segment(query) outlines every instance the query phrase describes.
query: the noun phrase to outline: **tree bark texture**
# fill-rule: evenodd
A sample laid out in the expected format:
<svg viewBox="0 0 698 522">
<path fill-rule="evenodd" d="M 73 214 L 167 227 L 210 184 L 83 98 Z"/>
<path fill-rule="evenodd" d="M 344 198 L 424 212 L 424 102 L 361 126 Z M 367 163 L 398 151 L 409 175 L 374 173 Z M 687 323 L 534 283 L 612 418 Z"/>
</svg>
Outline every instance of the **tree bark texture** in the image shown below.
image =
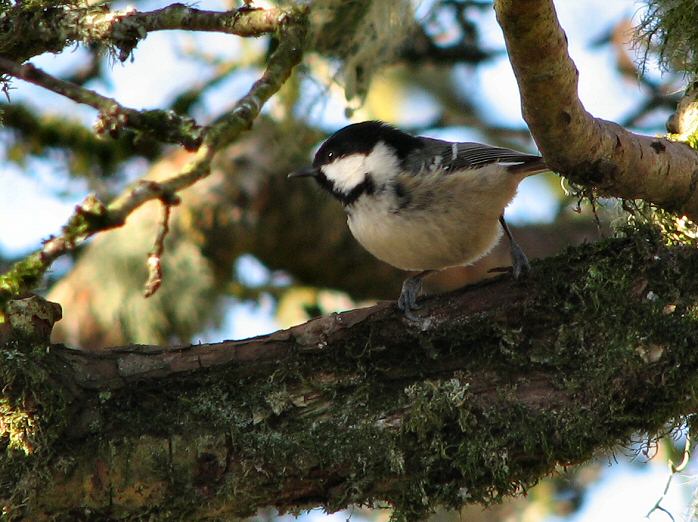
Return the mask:
<svg viewBox="0 0 698 522">
<path fill-rule="evenodd" d="M 578 71 L 567 50 L 567 37 L 559 24 L 552 0 L 496 0 L 495 7 L 498 21 L 504 33 L 507 50 L 520 90 L 523 115 L 536 142 L 548 165 L 574 182 L 597 189 L 599 194 L 627 199 L 642 199 L 698 222 L 698 153 L 687 145 L 662 138 L 635 134 L 614 123 L 594 117 L 586 111 L 578 96 Z"/>
<path fill-rule="evenodd" d="M 437 507 L 489 501 L 524 490 L 558 467 L 581 462 L 645 432 L 652 437 L 695 409 L 698 328 L 695 319 L 698 256 L 692 249 L 665 246 L 652 232 L 575 248 L 558 257 L 535 263 L 529 279 L 518 283 L 505 276 L 458 292 L 426 300 L 418 322 L 406 321 L 390 303 L 321 318 L 291 329 L 248 340 L 178 347 L 127 346 L 102 352 L 83 351 L 26 337 L 26 330 L 5 332 L 0 358 L 0 374 L 6 383 L 0 404 L 0 497 L 10 517 L 38 520 L 78 513 L 98 517 L 212 519 L 251 514 L 259 506 L 273 505 L 282 510 L 321 505 L 332 512 L 351 504 L 387 503 L 396 508 L 396 519 L 416 520 Z M 41 314 L 26 314 L 42 327 Z"/>
</svg>

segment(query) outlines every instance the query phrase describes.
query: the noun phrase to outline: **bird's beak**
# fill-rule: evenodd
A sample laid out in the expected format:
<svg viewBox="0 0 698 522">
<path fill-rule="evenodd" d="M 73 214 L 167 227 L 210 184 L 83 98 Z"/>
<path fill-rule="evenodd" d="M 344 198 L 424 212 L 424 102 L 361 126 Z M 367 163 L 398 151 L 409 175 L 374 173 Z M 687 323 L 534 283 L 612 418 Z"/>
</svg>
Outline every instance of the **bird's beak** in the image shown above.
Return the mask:
<svg viewBox="0 0 698 522">
<path fill-rule="evenodd" d="M 315 167 L 309 166 L 293 172 L 287 175 L 288 179 L 302 177 L 317 177 L 319 173 L 319 169 Z"/>
</svg>

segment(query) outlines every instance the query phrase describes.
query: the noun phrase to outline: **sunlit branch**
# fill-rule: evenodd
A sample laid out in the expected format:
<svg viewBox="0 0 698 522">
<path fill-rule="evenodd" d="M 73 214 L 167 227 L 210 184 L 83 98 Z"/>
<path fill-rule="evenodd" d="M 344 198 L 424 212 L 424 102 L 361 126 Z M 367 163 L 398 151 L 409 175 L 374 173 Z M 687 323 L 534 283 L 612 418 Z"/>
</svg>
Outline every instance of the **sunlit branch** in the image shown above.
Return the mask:
<svg viewBox="0 0 698 522">
<path fill-rule="evenodd" d="M 306 26 L 299 24 L 288 27 L 280 39 L 279 46 L 270 57 L 262 77 L 254 83 L 248 93 L 238 101 L 230 111 L 219 118 L 209 129 L 202 144 L 189 164 L 178 174 L 161 182 L 139 181 L 129 187 L 109 205 L 105 205 L 94 197 L 90 197 L 82 204 L 78 206 L 60 235 L 45 242 L 43 248 L 16 264 L 5 274 L 0 277 L 0 304 L 29 290 L 39 283 L 43 275 L 54 260 L 77 246 L 97 232 L 120 226 L 133 211 L 145 203 L 154 199 L 173 197 L 176 193 L 208 175 L 213 157 L 218 150 L 235 140 L 245 130 L 249 129 L 265 102 L 280 89 L 301 59 Z"/>
<path fill-rule="evenodd" d="M 77 102 L 91 106 L 100 112 L 95 128 L 98 134 L 107 134 L 117 137 L 123 129 L 128 128 L 146 133 L 162 142 L 180 144 L 189 150 L 194 150 L 200 145 L 204 131 L 190 118 L 178 115 L 172 111 L 156 110 L 146 110 L 140 111 L 120 105 L 117 101 L 74 83 L 59 79 L 28 63 L 22 65 L 0 57 L 0 73 L 4 73 L 44 88 Z"/>
<path fill-rule="evenodd" d="M 182 29 L 180 30 L 221 32 L 246 37 L 276 32 L 288 19 L 289 11 L 281 8 L 261 9 L 240 8 L 222 12 L 196 9 L 180 3 L 175 3 L 160 9 L 148 12 L 140 12 L 132 8 L 124 11 L 106 13 L 102 16 L 94 15 L 90 24 L 95 35 L 100 34 L 105 38 L 114 37 L 121 33 L 139 28 L 148 32 L 153 31 Z"/>
<path fill-rule="evenodd" d="M 601 195 L 643 200 L 698 221 L 698 153 L 685 144 L 673 142 L 668 139 L 635 134 L 614 123 L 597 118 L 586 111 L 578 96 L 578 71 L 567 51 L 567 38 L 559 23 L 552 0 L 498 0 L 494 3 L 498 21 L 503 31 L 509 56 L 521 94 L 523 115 L 538 146 L 549 166 L 578 184 L 595 189 Z"/>
<path fill-rule="evenodd" d="M 167 30 L 211 31 L 247 37 L 275 33 L 302 17 L 302 9 L 285 9 L 277 8 L 265 9 L 243 8 L 223 12 L 200 10 L 177 3 L 151 12 L 140 12 L 133 8 L 120 11 L 110 11 L 102 4 L 82 8 L 37 10 L 27 17 L 26 10 L 8 10 L 0 23 L 0 45 L 4 56 L 20 62 L 44 52 L 57 52 L 75 42 L 99 45 L 118 50 L 118 58 L 122 61 L 126 60 L 139 41 L 144 39 L 149 32 Z"/>
<path fill-rule="evenodd" d="M 85 28 L 85 33 L 76 35 L 76 39 L 84 39 L 95 40 L 114 45 L 120 49 L 119 60 L 126 60 L 131 51 L 149 32 L 165 30 L 181 30 L 219 32 L 247 37 L 273 33 L 281 29 L 291 18 L 289 11 L 282 9 L 254 9 L 242 8 L 224 12 L 200 10 L 180 4 L 173 4 L 164 8 L 148 12 L 139 12 L 132 8 L 121 12 L 109 12 L 102 15 L 96 14 Z"/>
</svg>

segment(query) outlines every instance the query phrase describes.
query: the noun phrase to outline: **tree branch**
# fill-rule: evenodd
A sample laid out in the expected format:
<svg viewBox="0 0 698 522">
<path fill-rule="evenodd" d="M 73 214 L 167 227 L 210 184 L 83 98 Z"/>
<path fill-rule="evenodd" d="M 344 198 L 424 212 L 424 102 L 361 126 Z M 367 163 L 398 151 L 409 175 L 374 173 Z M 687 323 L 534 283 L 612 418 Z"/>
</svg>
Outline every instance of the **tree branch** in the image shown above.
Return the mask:
<svg viewBox="0 0 698 522">
<path fill-rule="evenodd" d="M 136 138 L 135 133 L 127 133 L 114 140 L 106 140 L 96 137 L 94 132 L 88 127 L 78 122 L 62 117 L 47 115 L 38 115 L 26 105 L 15 103 L 11 104 L 0 103 L 4 130 L 11 133 L 14 139 L 10 140 L 12 150 L 11 159 L 21 161 L 29 154 L 46 154 L 48 149 L 59 150 L 67 157 L 67 168 L 73 175 L 97 178 L 106 178 L 114 174 L 121 162 L 135 156 L 141 156 L 149 160 L 153 160 L 160 155 L 162 147 L 156 140 L 145 135 L 141 135 Z"/>
<path fill-rule="evenodd" d="M 413 521 L 439 506 L 454 507 L 473 502 L 488 502 L 523 491 L 553 469 L 586 460 L 595 453 L 625 443 L 635 432 L 662 433 L 667 423 L 695 410 L 698 330 L 693 315 L 698 298 L 697 255 L 693 248 L 667 247 L 652 232 L 570 250 L 563 256 L 537 263 L 524 285 L 507 277 L 425 301 L 419 322 L 406 321 L 391 303 L 322 318 L 285 331 L 241 341 L 178 347 L 127 346 L 102 352 L 86 352 L 55 345 L 47 352 L 41 339 L 25 342 L 0 328 L 0 375 L 4 383 L 0 418 L 0 496 L 7 512 L 27 510 L 33 517 L 57 516 L 79 506 L 103 517 L 118 513 L 132 517 L 181 506 L 180 515 L 191 519 L 251 514 L 257 507 L 272 504 L 281 509 L 320 505 L 331 511 L 356 503 L 390 502 L 400 519 Z M 45 322 L 55 320 L 55 310 L 10 313 L 7 323 L 27 334 L 27 323 L 46 333 Z"/>
<path fill-rule="evenodd" d="M 269 58 L 266 69 L 261 78 L 255 82 L 247 94 L 239 100 L 231 110 L 222 116 L 209 127 L 202 144 L 193 158 L 181 172 L 161 182 L 139 181 L 129 187 L 109 205 L 105 205 L 93 196 L 89 196 L 76 210 L 64 228 L 62 234 L 45 242 L 42 249 L 14 265 L 10 271 L 0 277 L 0 306 L 9 299 L 20 295 L 40 282 L 41 277 L 55 259 L 73 249 L 95 233 L 120 226 L 132 212 L 146 202 L 158 198 L 170 199 L 173 195 L 209 174 L 211 161 L 216 152 L 236 139 L 242 132 L 250 127 L 266 101 L 281 88 L 290 75 L 293 68 L 300 62 L 305 36 L 305 25 L 301 23 L 287 26 L 276 50 Z"/>
<path fill-rule="evenodd" d="M 276 8 L 268 9 L 254 9 L 240 8 L 225 12 L 218 12 L 202 10 L 177 3 L 149 12 L 139 12 L 132 8 L 125 11 L 96 13 L 88 17 L 82 15 L 77 18 L 81 21 L 74 26 L 77 30 L 72 38 L 92 43 L 98 42 L 120 48 L 119 59 L 124 62 L 140 40 L 153 31 L 182 29 L 180 30 L 218 32 L 247 37 L 273 33 L 278 31 L 297 14 L 298 10 Z"/>
<path fill-rule="evenodd" d="M 566 36 L 559 24 L 552 0 L 496 0 L 495 7 L 498 21 L 503 30 L 507 48 L 521 94 L 523 115 L 540 150 L 550 168 L 560 172 L 574 182 L 597 189 L 600 194 L 628 199 L 642 199 L 672 212 L 686 215 L 694 221 L 698 220 L 698 153 L 683 143 L 675 143 L 666 139 L 635 134 L 614 123 L 594 117 L 586 111 L 577 94 L 578 72 L 568 53 Z"/>
<path fill-rule="evenodd" d="M 18 4 L 4 11 L 5 16 L 0 20 L 0 48 L 5 57 L 20 62 L 44 52 L 57 52 L 77 41 L 119 49 L 118 59 L 125 61 L 136 46 L 151 31 L 180 29 L 219 32 L 241 36 L 258 36 L 279 31 L 289 22 L 297 22 L 303 10 L 274 8 L 268 9 L 249 9 L 243 8 L 222 12 L 200 10 L 176 3 L 151 12 L 139 12 L 133 8 L 123 11 L 109 11 L 105 5 L 95 5 L 85 8 L 66 7 L 47 8 L 41 4 L 35 8 Z"/>
<path fill-rule="evenodd" d="M 29 63 L 20 65 L 0 56 L 0 72 L 16 77 L 66 97 L 76 102 L 85 104 L 95 108 L 100 112 L 95 128 L 98 135 L 107 133 L 116 139 L 124 128 L 141 131 L 166 143 L 178 143 L 190 150 L 196 150 L 203 139 L 204 129 L 198 126 L 193 119 L 176 114 L 172 111 L 156 110 L 137 110 L 120 105 L 116 100 L 101 95 L 96 92 L 76 84 L 52 76 Z"/>
</svg>

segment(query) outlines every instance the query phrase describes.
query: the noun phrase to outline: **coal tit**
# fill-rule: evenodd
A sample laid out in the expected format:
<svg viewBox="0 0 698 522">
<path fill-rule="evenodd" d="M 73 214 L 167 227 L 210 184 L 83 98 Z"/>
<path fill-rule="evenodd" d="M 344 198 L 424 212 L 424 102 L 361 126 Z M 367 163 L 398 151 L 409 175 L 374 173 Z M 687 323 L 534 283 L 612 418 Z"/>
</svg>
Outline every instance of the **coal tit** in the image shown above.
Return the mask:
<svg viewBox="0 0 698 522">
<path fill-rule="evenodd" d="M 529 270 L 528 259 L 512 236 L 503 216 L 504 209 L 513 198 L 520 182 L 527 176 L 549 170 L 541 157 L 508 149 L 471 142 L 458 143 L 411 135 L 379 121 L 367 121 L 344 127 L 324 142 L 316 153 L 312 166 L 293 173 L 288 177 L 311 176 L 342 204 L 348 216 L 348 225 L 355 238 L 375 257 L 398 268 L 419 273 L 405 280 L 398 302 L 398 307 L 411 317 L 425 276 L 439 269 L 473 263 L 488 253 L 505 233 L 509 239 L 514 278 Z"/>
</svg>

